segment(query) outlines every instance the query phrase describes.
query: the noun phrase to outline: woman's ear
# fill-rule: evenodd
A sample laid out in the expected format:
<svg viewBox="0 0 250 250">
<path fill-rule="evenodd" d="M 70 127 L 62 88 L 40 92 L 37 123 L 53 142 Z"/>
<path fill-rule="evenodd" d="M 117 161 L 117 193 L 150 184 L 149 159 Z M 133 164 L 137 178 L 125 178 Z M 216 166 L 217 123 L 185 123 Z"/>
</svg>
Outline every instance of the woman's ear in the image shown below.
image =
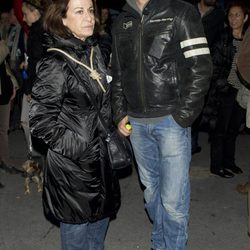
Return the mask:
<svg viewBox="0 0 250 250">
<path fill-rule="evenodd" d="M 67 27 L 67 20 L 64 18 L 62 18 L 62 21 L 63 25 Z"/>
</svg>

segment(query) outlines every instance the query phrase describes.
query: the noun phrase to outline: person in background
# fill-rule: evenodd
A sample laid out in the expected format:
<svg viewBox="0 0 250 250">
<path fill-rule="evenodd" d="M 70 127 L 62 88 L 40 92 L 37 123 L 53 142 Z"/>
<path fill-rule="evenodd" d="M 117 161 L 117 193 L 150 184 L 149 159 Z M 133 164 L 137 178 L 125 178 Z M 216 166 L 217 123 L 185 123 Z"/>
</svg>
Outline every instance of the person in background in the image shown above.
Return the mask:
<svg viewBox="0 0 250 250">
<path fill-rule="evenodd" d="M 223 9 L 218 6 L 217 0 L 200 0 L 196 5 L 196 7 L 200 14 L 204 30 L 208 43 L 209 48 L 211 49 L 218 38 L 221 34 L 224 28 L 224 13 Z M 192 154 L 199 153 L 202 149 L 200 145 L 199 144 L 199 131 L 202 130 L 207 130 L 203 124 L 204 123 L 202 119 L 204 110 L 204 108 L 201 113 L 192 125 Z M 206 95 L 204 107 L 206 108 L 208 96 L 208 94 Z M 207 92 L 210 93 L 210 91 Z"/>
<path fill-rule="evenodd" d="M 25 21 L 24 23 L 22 9 L 22 6 L 23 0 L 13 0 L 13 6 L 15 15 L 24 32 L 26 33 L 24 34 L 28 34 L 29 28 Z"/>
<path fill-rule="evenodd" d="M 34 149 L 31 139 L 29 123 L 29 114 L 31 98 L 31 92 L 36 75 L 36 64 L 41 58 L 43 54 L 43 45 L 42 47 L 43 40 L 43 36 L 42 17 L 43 13 L 51 1 L 41 0 L 23 0 L 22 7 L 23 19 L 29 27 L 29 31 L 27 41 L 27 53 L 25 56 L 25 61 L 21 62 L 20 68 L 22 69 L 23 83 L 23 91 L 24 93 L 22 103 L 21 120 L 21 124 L 23 128 L 25 135 L 28 150 L 27 154 L 28 158 L 32 158 L 35 154 L 39 155 Z"/>
<path fill-rule="evenodd" d="M 106 146 L 104 142 L 106 134 L 98 119 L 98 114 L 86 93 L 85 84 L 88 85 L 107 124 L 112 125 L 110 90 L 110 85 L 107 81 L 107 71 L 99 48 L 93 34 L 95 21 L 93 0 L 54 0 L 48 9 L 44 17 L 44 28 L 46 32 L 44 44 L 47 48 L 59 48 L 62 52 L 47 52 L 37 65 L 37 74 L 32 91 L 30 118 L 30 126 L 32 135 L 42 140 L 48 145 L 47 162 L 44 168 L 44 180 L 43 203 L 45 215 L 60 223 L 61 243 L 61 250 L 103 250 L 105 237 L 109 222 L 109 218 L 115 216 L 120 202 L 119 183 L 109 164 Z M 78 62 L 71 60 L 72 65 L 83 80 L 79 82 L 62 54 L 65 52 Z M 92 65 L 100 81 L 100 85 L 84 66 L 77 64 L 80 62 L 88 66 Z"/>
<path fill-rule="evenodd" d="M 96 12 L 96 21 L 95 36 L 97 37 L 99 46 L 102 53 L 105 64 L 108 68 L 110 66 L 111 48 L 112 41 L 111 34 L 111 25 L 109 13 L 109 9 L 105 7 L 104 7 L 103 3 L 99 3 L 99 5 L 97 5 Z"/>
<path fill-rule="evenodd" d="M 236 99 L 237 94 L 242 85 L 237 75 L 236 63 L 239 49 L 244 35 L 244 25 L 248 18 L 247 9 L 244 2 L 240 1 L 231 1 L 228 5 L 226 15 L 228 21 L 228 25 L 213 48 L 212 53 L 214 68 L 212 83 L 212 88 L 214 88 L 217 101 L 217 119 L 215 127 L 210 136 L 211 147 L 210 154 L 211 159 L 210 164 L 210 169 L 211 173 L 224 178 L 232 178 L 236 174 L 242 173 L 242 169 L 235 164 L 235 153 L 236 139 L 241 125 L 245 118 L 245 111 L 238 103 Z"/>
<path fill-rule="evenodd" d="M 1 40 L 7 41 L 8 35 L 9 25 L 10 27 L 9 19 L 10 21 L 9 14 L 10 16 L 9 11 L 10 10 L 5 9 L 0 12 L 0 34 Z"/>
<path fill-rule="evenodd" d="M 176 0 L 128 0 L 122 12 L 114 24 L 112 33 L 113 43 L 111 68 L 113 77 L 112 85 L 112 104 L 115 122 L 118 126 L 120 132 L 126 136 L 130 136 L 141 181 L 144 186 L 145 207 L 153 224 L 152 239 L 153 249 L 176 249 L 181 250 L 186 249 L 190 198 L 189 168 L 191 159 L 191 131 L 190 127 L 199 114 L 203 105 L 204 97 L 207 91 L 212 73 L 212 64 L 208 45 L 198 13 L 191 4 Z M 129 121 L 133 129 L 126 128 Z"/>
<path fill-rule="evenodd" d="M 10 119 L 10 125 L 9 132 L 16 130 L 21 128 L 20 121 L 20 117 L 22 102 L 22 95 L 23 97 L 22 88 L 22 78 L 21 74 L 20 65 L 23 59 L 25 51 L 25 37 L 24 32 L 15 15 L 13 7 L 9 12 L 9 27 L 7 40 L 7 44 L 9 48 L 10 52 L 7 60 L 11 70 L 17 80 L 19 87 L 17 91 L 16 96 L 12 103 Z"/>
<path fill-rule="evenodd" d="M 13 174 L 20 173 L 14 166 L 13 168 L 9 152 L 8 134 L 10 115 L 10 103 L 15 97 L 18 86 L 17 82 L 11 71 L 6 59 L 9 53 L 9 49 L 7 45 L 6 41 L 0 39 L 0 169 L 6 172 Z"/>
<path fill-rule="evenodd" d="M 204 28 L 205 35 L 206 35 L 209 47 L 210 49 L 218 39 L 218 38 L 221 34 L 221 33 L 224 28 L 224 17 L 225 15 L 223 9 L 218 5 L 218 1 L 216 0 L 200 0 L 197 4 L 196 6 L 201 16 L 202 23 Z"/>
</svg>

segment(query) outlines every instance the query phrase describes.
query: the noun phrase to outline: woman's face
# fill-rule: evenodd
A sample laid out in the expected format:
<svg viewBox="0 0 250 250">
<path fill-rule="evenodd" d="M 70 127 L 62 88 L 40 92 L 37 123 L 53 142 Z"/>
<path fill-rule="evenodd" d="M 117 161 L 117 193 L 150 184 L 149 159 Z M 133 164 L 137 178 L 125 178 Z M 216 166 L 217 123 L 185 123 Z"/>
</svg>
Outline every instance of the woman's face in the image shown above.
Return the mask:
<svg viewBox="0 0 250 250">
<path fill-rule="evenodd" d="M 66 14 L 66 18 L 63 18 L 63 24 L 70 29 L 70 30 L 74 36 L 82 40 L 84 40 L 93 34 L 94 26 L 95 24 L 94 9 L 92 0 L 70 0 L 68 4 L 68 9 Z"/>
<path fill-rule="evenodd" d="M 228 19 L 230 27 L 234 30 L 242 30 L 245 22 L 247 19 L 247 15 L 245 16 L 243 11 L 241 7 L 237 6 L 232 6 L 234 7 L 231 7 L 228 13 Z"/>
<path fill-rule="evenodd" d="M 32 10 L 30 9 L 25 5 L 22 6 L 23 17 L 23 21 L 25 21 L 26 22 L 28 26 L 30 26 L 40 18 L 40 16 L 39 11 L 35 9 L 36 10 Z"/>
</svg>

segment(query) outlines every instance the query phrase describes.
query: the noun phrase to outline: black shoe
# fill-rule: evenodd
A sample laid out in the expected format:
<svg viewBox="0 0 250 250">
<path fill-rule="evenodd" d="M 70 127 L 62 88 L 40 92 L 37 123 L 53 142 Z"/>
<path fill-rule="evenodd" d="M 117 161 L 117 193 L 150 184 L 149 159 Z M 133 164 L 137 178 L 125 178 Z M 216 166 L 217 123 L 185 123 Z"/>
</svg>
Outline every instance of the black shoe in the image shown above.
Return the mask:
<svg viewBox="0 0 250 250">
<path fill-rule="evenodd" d="M 224 167 L 227 169 L 231 171 L 236 174 L 242 174 L 243 172 L 241 168 L 235 165 L 230 167 Z"/>
<path fill-rule="evenodd" d="M 4 188 L 4 186 L 0 181 L 0 188 Z"/>
<path fill-rule="evenodd" d="M 211 170 L 211 173 L 219 176 L 223 178 L 230 178 L 234 177 L 234 174 L 230 172 L 225 169 L 220 169 L 222 170 L 216 171 Z"/>
<path fill-rule="evenodd" d="M 200 153 L 202 149 L 200 146 L 196 146 L 195 148 L 192 148 L 192 155 L 197 154 L 195 153 Z"/>
</svg>

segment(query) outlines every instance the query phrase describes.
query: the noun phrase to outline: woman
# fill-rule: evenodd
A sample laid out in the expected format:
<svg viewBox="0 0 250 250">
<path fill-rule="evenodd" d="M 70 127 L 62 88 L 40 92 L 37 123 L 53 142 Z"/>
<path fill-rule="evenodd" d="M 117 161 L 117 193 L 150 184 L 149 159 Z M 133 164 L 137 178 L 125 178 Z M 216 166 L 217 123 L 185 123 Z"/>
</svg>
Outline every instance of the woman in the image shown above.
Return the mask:
<svg viewBox="0 0 250 250">
<path fill-rule="evenodd" d="M 29 31 L 27 41 L 27 55 L 24 62 L 20 66 L 23 72 L 23 92 L 24 92 L 22 104 L 21 119 L 21 124 L 24 130 L 26 140 L 28 149 L 28 157 L 31 157 L 33 149 L 32 149 L 30 133 L 29 122 L 29 115 L 31 96 L 31 91 L 36 74 L 36 65 L 39 60 L 43 54 L 42 37 L 44 32 L 42 26 L 42 15 L 46 8 L 49 3 L 49 0 L 23 0 L 22 6 L 23 18 L 24 22 L 29 26 Z"/>
<path fill-rule="evenodd" d="M 36 137 L 43 139 L 49 148 L 47 155 L 47 163 L 44 170 L 44 184 L 43 201 L 45 214 L 60 222 L 62 250 L 72 249 L 87 250 L 93 249 L 98 250 L 104 249 L 104 240 L 110 217 L 115 215 L 119 206 L 119 185 L 108 163 L 106 149 L 103 143 L 104 131 L 98 120 L 98 115 L 85 90 L 85 84 L 89 86 L 98 104 L 101 113 L 107 123 L 111 123 L 110 87 L 106 80 L 106 69 L 99 49 L 92 35 L 95 23 L 93 0 L 55 0 L 50 6 L 44 18 L 44 28 L 47 34 L 45 43 L 48 48 L 58 48 L 80 62 L 93 67 L 100 75 L 100 80 L 104 91 L 97 82 L 89 76 L 89 71 L 84 67 L 73 61 L 70 62 L 81 78 L 81 83 L 77 80 L 61 52 L 49 51 L 37 65 L 37 77 L 32 92 L 32 102 L 30 116 L 31 133 Z"/>
<path fill-rule="evenodd" d="M 219 40 L 216 44 L 212 52 L 214 64 L 214 73 L 212 83 L 213 84 L 212 89 L 215 93 L 216 99 L 218 104 L 216 114 L 217 112 L 217 120 L 215 128 L 211 136 L 211 173 L 224 178 L 232 178 L 236 174 L 242 173 L 242 169 L 235 164 L 235 150 L 236 138 L 238 134 L 240 126 L 245 117 L 245 110 L 239 106 L 236 100 L 237 91 L 242 87 L 240 81 L 236 73 L 236 63 L 238 52 L 244 33 L 244 25 L 248 18 L 247 9 L 242 1 L 233 1 L 229 3 L 227 10 L 227 17 L 229 26 L 225 30 Z"/>
</svg>

